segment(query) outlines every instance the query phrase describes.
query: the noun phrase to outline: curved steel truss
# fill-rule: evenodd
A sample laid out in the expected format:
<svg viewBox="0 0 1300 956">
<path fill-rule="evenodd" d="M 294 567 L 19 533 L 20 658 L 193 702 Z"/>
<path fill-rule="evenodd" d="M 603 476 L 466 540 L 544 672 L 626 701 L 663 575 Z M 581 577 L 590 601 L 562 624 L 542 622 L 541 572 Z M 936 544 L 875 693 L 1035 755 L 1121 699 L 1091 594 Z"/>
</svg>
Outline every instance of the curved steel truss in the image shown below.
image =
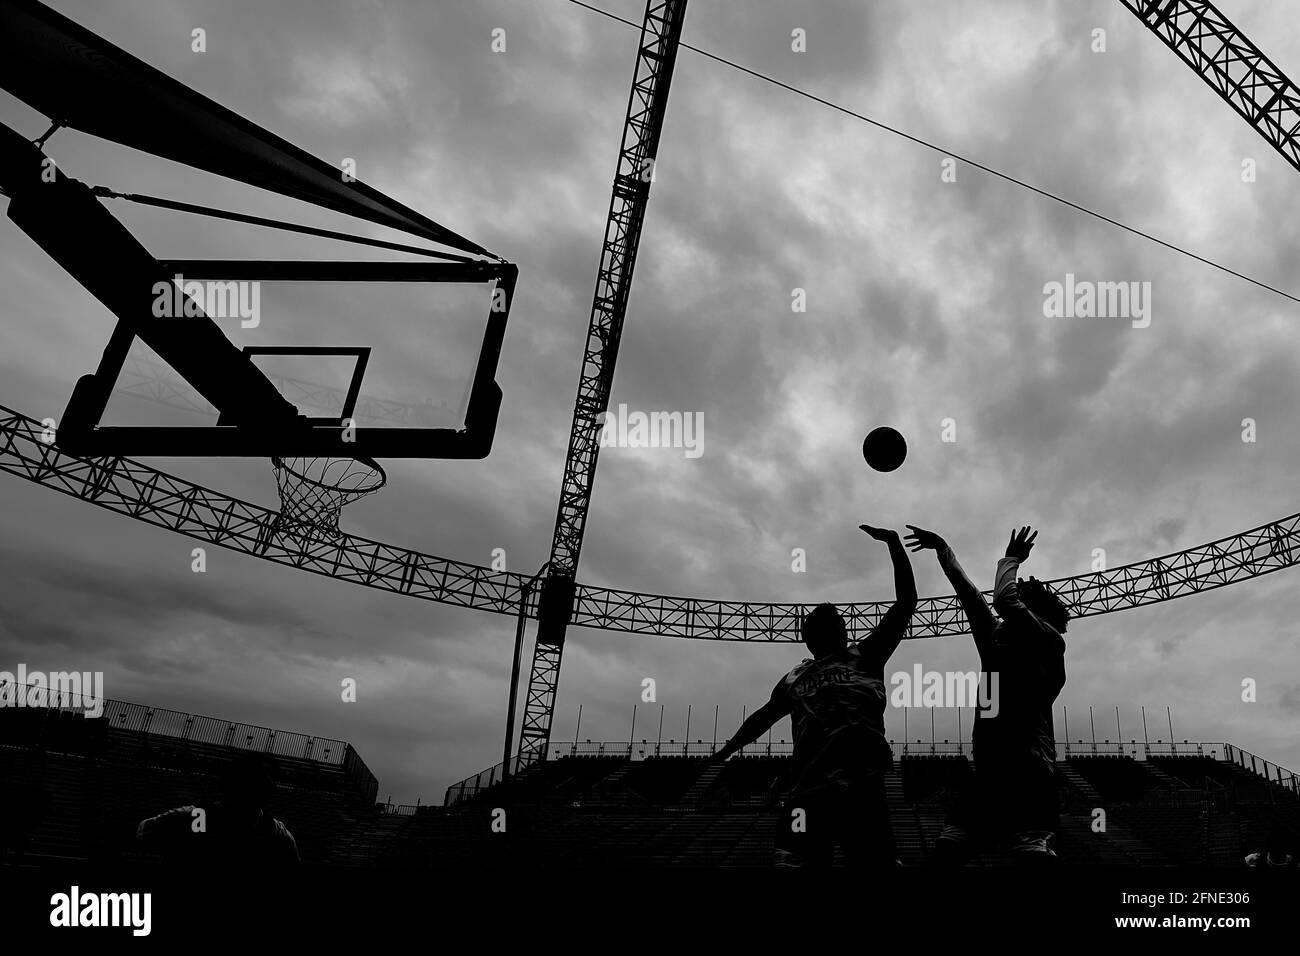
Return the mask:
<svg viewBox="0 0 1300 956">
<path fill-rule="evenodd" d="M 514 615 L 529 578 L 344 534 L 335 539 L 307 539 L 275 532 L 276 511 L 195 485 L 127 458 L 83 459 L 63 453 L 43 439 L 44 424 L 0 405 L 0 470 L 104 508 L 205 542 L 295 568 L 373 588 L 471 609 Z M 1190 549 L 1116 568 L 1050 582 L 1077 616 L 1091 616 L 1160 602 L 1228 585 L 1300 564 L 1300 513 Z M 798 624 L 809 605 L 789 603 L 745 603 L 611 590 L 578 584 L 571 625 L 638 634 L 696 639 L 783 642 L 799 641 Z M 909 628 L 908 638 L 951 636 L 968 633 L 956 596 L 923 598 Z M 853 632 L 864 632 L 876 623 L 890 602 L 839 604 Z M 528 616 L 537 616 L 534 594 L 528 598 Z"/>
</svg>

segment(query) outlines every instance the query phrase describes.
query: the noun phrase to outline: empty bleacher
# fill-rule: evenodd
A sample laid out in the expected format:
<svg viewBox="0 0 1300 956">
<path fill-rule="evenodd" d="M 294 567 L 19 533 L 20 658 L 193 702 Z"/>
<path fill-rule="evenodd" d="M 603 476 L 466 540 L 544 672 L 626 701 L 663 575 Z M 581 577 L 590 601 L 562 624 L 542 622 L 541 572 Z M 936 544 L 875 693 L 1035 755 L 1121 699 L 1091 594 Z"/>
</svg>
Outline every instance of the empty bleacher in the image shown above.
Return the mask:
<svg viewBox="0 0 1300 956">
<path fill-rule="evenodd" d="M 4 850 L 29 862 L 81 859 L 99 862 L 149 860 L 134 838 L 139 820 L 182 805 L 200 805 L 219 799 L 222 774 L 232 761 L 255 746 L 275 764 L 276 787 L 268 810 L 294 833 L 304 863 L 330 862 L 339 856 L 339 841 L 377 816 L 373 803 L 377 783 L 348 744 L 110 701 L 102 717 L 92 718 L 71 709 L 26 707 L 0 709 L 0 776 L 5 794 L 0 811 Z M 316 758 L 274 752 L 291 748 Z M 212 742 L 214 727 L 220 742 Z"/>
<path fill-rule="evenodd" d="M 305 864 L 413 868 L 548 866 L 767 866 L 778 821 L 775 812 L 789 758 L 760 747 L 718 765 L 699 756 L 661 755 L 634 760 L 629 748 L 600 745 L 588 756 L 575 745 L 557 747 L 553 756 L 502 781 L 493 773 L 471 788 L 453 787 L 446 807 L 391 807 L 375 804 L 377 782 L 348 744 L 120 703 L 98 720 L 57 708 L 0 710 L 0 859 L 51 863 L 70 860 L 149 862 L 133 837 L 139 820 L 179 805 L 211 802 L 228 762 L 251 749 L 274 758 L 278 781 L 269 810 L 292 830 Z M 1245 854 L 1279 839 L 1300 846 L 1300 796 L 1284 770 L 1225 744 L 1208 753 L 1190 744 L 1186 753 L 1154 753 L 1142 760 L 1130 754 L 1071 753 L 1056 763 L 1062 810 L 1056 851 L 1064 864 L 1173 866 L 1195 864 L 1240 866 Z M 958 744 L 945 753 L 904 752 L 885 779 L 899 857 L 908 866 L 927 863 L 948 811 L 973 767 Z M 977 865 L 1006 862 L 995 852 L 976 857 Z"/>
</svg>

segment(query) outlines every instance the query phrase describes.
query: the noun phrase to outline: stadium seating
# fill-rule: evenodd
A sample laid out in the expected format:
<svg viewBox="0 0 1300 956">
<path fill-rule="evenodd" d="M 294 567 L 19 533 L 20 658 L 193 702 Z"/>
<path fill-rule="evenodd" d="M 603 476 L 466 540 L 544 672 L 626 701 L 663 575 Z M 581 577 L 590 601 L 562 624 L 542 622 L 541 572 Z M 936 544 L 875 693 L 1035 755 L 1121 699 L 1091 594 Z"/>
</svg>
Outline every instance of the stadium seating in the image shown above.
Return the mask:
<svg viewBox="0 0 1300 956">
<path fill-rule="evenodd" d="M 336 740 L 315 750 L 322 759 L 273 753 L 277 784 L 270 811 L 294 833 L 304 864 L 438 869 L 530 865 L 767 866 L 777 824 L 775 811 L 788 758 L 759 752 L 716 765 L 698 757 L 664 756 L 632 759 L 613 748 L 594 756 L 567 755 L 546 760 L 447 807 L 390 807 L 374 803 L 375 782 L 350 746 Z M 138 821 L 172 807 L 214 800 L 223 769 L 251 743 L 269 748 L 275 740 L 311 741 L 316 739 L 215 721 L 223 741 L 187 739 L 174 731 L 185 715 L 160 712 L 164 730 L 132 729 L 58 710 L 10 709 L 0 713 L 0 821 L 0 860 L 51 863 L 72 859 L 149 862 L 133 839 Z M 1087 865 L 1241 865 L 1245 855 L 1278 838 L 1300 845 L 1300 796 L 1240 764 L 1193 751 L 1187 754 L 1149 757 L 1074 754 L 1056 763 L 1062 810 L 1056 848 L 1063 863 Z M 899 857 L 908 865 L 925 865 L 951 805 L 972 771 L 965 755 L 902 755 L 885 781 Z M 990 852 L 974 862 L 998 865 L 1006 858 Z M 344 747 L 351 763 L 338 761 Z"/>
</svg>

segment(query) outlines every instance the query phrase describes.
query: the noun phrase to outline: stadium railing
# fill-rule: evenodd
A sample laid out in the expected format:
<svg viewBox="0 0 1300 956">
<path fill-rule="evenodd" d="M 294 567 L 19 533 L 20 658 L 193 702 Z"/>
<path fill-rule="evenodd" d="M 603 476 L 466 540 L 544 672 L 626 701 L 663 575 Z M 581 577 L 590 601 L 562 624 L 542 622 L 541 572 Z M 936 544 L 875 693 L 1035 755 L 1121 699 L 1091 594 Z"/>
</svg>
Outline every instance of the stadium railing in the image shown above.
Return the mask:
<svg viewBox="0 0 1300 956">
<path fill-rule="evenodd" d="M 1247 769 L 1293 794 L 1300 795 L 1300 780 L 1295 773 L 1274 763 L 1231 744 L 1225 744 L 1225 759 Z"/>
<path fill-rule="evenodd" d="M 505 779 L 504 769 L 505 763 L 501 762 L 449 787 L 444 795 L 444 806 L 450 806 L 473 797 Z M 511 758 L 512 773 L 518 773 L 525 768 L 519 754 Z"/>
<path fill-rule="evenodd" d="M 1300 792 L 1300 783 L 1292 772 L 1229 744 L 1219 742 L 1177 741 L 1087 741 L 1081 739 L 1057 741 L 1057 759 L 1084 756 L 1114 756 L 1143 760 L 1153 756 L 1206 756 L 1236 763 L 1293 792 Z M 549 743 L 545 760 L 610 757 L 634 761 L 660 757 L 710 757 L 722 744 L 712 741 L 651 741 L 644 739 L 640 741 L 599 741 L 591 740 Z M 972 756 L 970 740 L 918 740 L 889 741 L 894 757 L 941 756 Z M 503 780 L 502 764 L 497 764 L 448 787 L 443 805 L 451 806 L 489 789 Z M 738 752 L 745 757 L 789 757 L 793 751 L 793 744 L 786 740 L 753 743 Z M 523 770 L 515 757 L 514 773 Z"/>
</svg>

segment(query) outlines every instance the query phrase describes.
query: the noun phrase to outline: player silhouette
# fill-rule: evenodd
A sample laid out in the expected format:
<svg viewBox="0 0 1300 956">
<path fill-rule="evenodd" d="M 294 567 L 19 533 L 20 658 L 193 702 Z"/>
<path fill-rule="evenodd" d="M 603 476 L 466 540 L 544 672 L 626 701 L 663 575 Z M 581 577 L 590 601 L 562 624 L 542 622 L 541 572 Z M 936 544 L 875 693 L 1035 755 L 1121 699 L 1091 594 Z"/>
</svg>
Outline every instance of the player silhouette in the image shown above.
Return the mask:
<svg viewBox="0 0 1300 956">
<path fill-rule="evenodd" d="M 724 760 L 759 737 L 786 714 L 792 719 L 794 751 L 777 827 L 776 865 L 829 866 L 836 845 L 842 846 L 851 865 L 893 865 L 897 863 L 883 776 L 892 763 L 892 753 L 884 734 L 884 713 L 887 697 L 883 668 L 902 639 L 918 601 L 910 559 L 896 531 L 863 525 L 859 528 L 888 547 L 894 570 L 896 600 L 865 639 L 850 644 L 844 619 L 832 604 L 820 604 L 801 621 L 801 636 L 813 656 L 799 664 L 776 685 L 770 700 L 749 717 L 713 759 Z"/>
<path fill-rule="evenodd" d="M 1069 617 L 1066 607 L 1047 586 L 1033 578 L 1017 583 L 1016 572 L 1031 551 L 1037 535 L 1027 526 L 1012 534 L 1004 556 L 998 563 L 992 606 L 1002 618 L 997 622 L 978 588 L 967 577 L 946 541 L 937 534 L 911 525 L 907 541 L 912 550 L 933 549 L 961 604 L 980 656 L 985 699 L 977 710 L 971 741 L 975 775 L 949 816 L 934 849 L 940 863 L 963 863 L 978 843 L 1008 843 L 1020 860 L 1035 861 L 1055 859 L 1051 844 L 1060 819 L 1055 782 L 1055 743 L 1051 707 L 1065 683 L 1064 637 Z"/>
</svg>

